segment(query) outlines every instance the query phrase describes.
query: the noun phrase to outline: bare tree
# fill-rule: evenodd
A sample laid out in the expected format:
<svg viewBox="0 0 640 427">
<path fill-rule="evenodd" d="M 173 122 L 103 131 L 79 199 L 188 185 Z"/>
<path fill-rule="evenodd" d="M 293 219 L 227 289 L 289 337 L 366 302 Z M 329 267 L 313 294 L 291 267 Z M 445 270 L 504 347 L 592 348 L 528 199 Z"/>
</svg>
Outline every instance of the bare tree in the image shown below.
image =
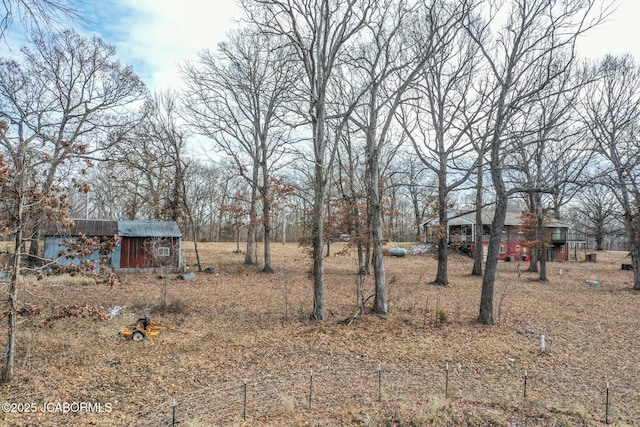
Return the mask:
<svg viewBox="0 0 640 427">
<path fill-rule="evenodd" d="M 83 190 L 84 185 L 65 190 L 62 186 L 50 188 L 45 192 L 41 191 L 41 172 L 42 158 L 45 157 L 40 144 L 34 143 L 33 139 L 23 137 L 19 130 L 21 123 L 17 123 L 16 133 L 12 131 L 8 121 L 0 119 L 0 219 L 0 236 L 10 235 L 13 239 L 12 258 L 11 264 L 7 269 L 9 274 L 0 283 L 6 286 L 7 307 L 3 312 L 7 317 L 7 349 L 4 368 L 0 381 L 7 384 L 13 380 L 15 372 L 16 340 L 18 308 L 18 291 L 24 265 L 24 245 L 28 237 L 28 230 L 44 216 L 64 224 L 68 223 L 67 212 L 68 205 L 65 201 L 65 192 Z"/>
<path fill-rule="evenodd" d="M 181 177 L 185 174 L 185 165 L 176 161 L 176 157 L 182 157 L 184 146 L 184 132 L 176 128 L 175 118 L 175 97 L 169 94 L 162 94 L 146 100 L 144 119 L 123 138 L 124 144 L 114 144 L 109 150 L 105 166 L 110 172 L 106 178 L 124 193 L 121 197 L 125 206 L 124 217 L 131 220 L 141 218 L 157 220 L 172 220 L 181 221 L 183 217 L 183 208 L 179 189 Z"/>
<path fill-rule="evenodd" d="M 310 318 L 321 321 L 326 317 L 324 298 L 324 264 L 323 260 L 324 238 L 323 221 L 329 172 L 335 150 L 328 144 L 336 139 L 328 139 L 326 123 L 328 118 L 328 89 L 335 70 L 340 66 L 341 58 L 351 39 L 360 32 L 368 20 L 374 1 L 370 0 L 347 0 L 340 3 L 328 0 L 257 0 L 252 2 L 243 1 L 244 6 L 253 22 L 264 32 L 284 37 L 292 48 L 303 70 L 303 78 L 300 83 L 304 88 L 304 96 L 307 107 L 303 109 L 305 118 L 310 122 L 313 147 L 314 177 L 314 194 L 312 220 L 314 295 L 314 307 Z"/>
<path fill-rule="evenodd" d="M 579 111 L 583 111 L 583 119 L 596 146 L 598 157 L 606 168 L 601 172 L 608 178 L 604 182 L 614 193 L 622 210 L 624 222 L 628 237 L 634 273 L 634 289 L 640 290 L 640 192 L 640 141 L 638 131 L 640 124 L 640 68 L 629 55 L 620 57 L 606 56 L 593 70 L 599 78 L 585 89 L 582 104 Z"/>
<path fill-rule="evenodd" d="M 615 196 L 615 192 L 610 187 L 600 184 L 595 183 L 585 187 L 582 192 L 577 195 L 577 204 L 570 209 L 570 214 L 574 223 L 595 240 L 595 250 L 600 251 L 605 249 L 605 237 L 616 232 L 621 218 L 620 206 Z"/>
<path fill-rule="evenodd" d="M 229 41 L 221 44 L 217 58 L 209 51 L 201 52 L 197 64 L 187 64 L 181 69 L 188 86 L 185 92 L 186 120 L 195 125 L 202 134 L 213 139 L 222 150 L 236 162 L 239 172 L 252 188 L 249 233 L 244 264 L 254 264 L 255 227 L 259 224 L 257 206 L 262 201 L 262 224 L 264 231 L 264 272 L 273 272 L 270 247 L 272 222 L 271 217 L 271 206 L 274 195 L 271 188 L 271 175 L 277 168 L 286 153 L 286 147 L 291 141 L 288 128 L 283 126 L 284 107 L 289 102 L 294 82 L 294 70 L 289 57 L 289 51 L 278 47 L 278 42 L 271 37 L 248 29 L 229 35 Z"/>
<path fill-rule="evenodd" d="M 169 191 L 162 203 L 165 218 L 186 225 L 190 229 L 192 241 L 194 245 L 198 270 L 202 271 L 197 242 L 198 242 L 191 205 L 187 198 L 187 192 L 186 183 L 190 165 L 185 157 L 186 145 L 186 131 L 179 125 L 180 119 L 178 115 L 177 94 L 169 92 L 154 95 L 156 96 L 148 101 L 148 112 L 135 133 L 142 139 L 149 139 L 157 141 L 161 149 L 159 158 L 163 159 L 169 170 L 169 174 L 167 178 Z"/>
<path fill-rule="evenodd" d="M 508 144 L 521 135 L 515 131 L 522 122 L 522 109 L 537 98 L 575 59 L 575 42 L 577 37 L 602 19 L 602 13 L 589 21 L 595 0 L 572 2 L 540 0 L 512 0 L 507 2 L 508 10 L 502 9 L 500 2 L 488 1 L 488 16 L 495 18 L 497 11 L 507 12 L 506 22 L 489 44 L 483 37 L 494 24 L 492 19 L 482 26 L 483 32 L 477 33 L 479 15 L 471 15 L 467 25 L 468 32 L 476 41 L 489 67 L 496 97 L 490 120 L 491 134 L 489 141 L 488 162 L 496 198 L 482 291 L 478 321 L 484 324 L 493 324 L 493 296 L 501 236 L 511 190 L 507 187 L 504 177 L 505 166 L 504 157 Z"/>
<path fill-rule="evenodd" d="M 404 176 L 403 182 L 407 189 L 412 208 L 414 221 L 415 235 L 415 240 L 419 241 L 423 233 L 422 224 L 431 206 L 428 202 L 432 195 L 433 188 L 428 182 L 426 176 L 427 168 L 414 154 L 406 153 L 400 161 Z"/>
<path fill-rule="evenodd" d="M 366 173 L 369 229 L 372 241 L 372 262 L 376 291 L 373 312 L 384 314 L 388 312 L 388 302 L 382 245 L 384 241 L 382 196 L 383 192 L 383 151 L 386 147 L 388 155 L 384 157 L 388 164 L 397 150 L 388 146 L 392 137 L 391 132 L 397 110 L 404 100 L 407 89 L 413 82 L 431 52 L 432 46 L 429 37 L 412 39 L 402 28 L 421 21 L 422 16 L 403 1 L 385 3 L 374 10 L 370 22 L 362 33 L 364 41 L 361 48 L 362 52 L 357 62 L 366 90 L 363 105 L 355 110 L 349 119 L 356 124 L 363 134 L 366 142 Z M 427 17 L 434 12 L 429 8 L 423 8 Z M 435 28 L 427 28 L 428 34 L 434 34 Z M 398 138 L 396 148 L 400 146 Z"/>
<path fill-rule="evenodd" d="M 479 48 L 460 24 L 470 11 L 470 2 L 451 2 L 434 6 L 426 21 L 434 25 L 430 32 L 434 38 L 435 49 L 428 55 L 414 87 L 415 97 L 402 110 L 402 125 L 423 165 L 437 176 L 438 197 L 437 206 L 438 226 L 441 232 L 437 233 L 438 264 L 436 276 L 432 284 L 448 286 L 448 218 L 450 214 L 448 201 L 452 192 L 466 182 L 475 170 L 474 148 L 468 139 L 469 129 L 476 126 L 481 110 L 481 98 L 474 93 L 474 80 L 478 71 Z"/>
<path fill-rule="evenodd" d="M 8 307 L 7 314 L 8 328 L 6 361 L 2 377 L 2 383 L 7 383 L 13 380 L 15 368 L 15 349 L 16 343 L 15 336 L 17 317 L 18 280 L 20 275 L 23 224 L 25 220 L 25 211 L 27 184 L 26 180 L 14 180 L 17 171 L 8 165 L 3 155 L 0 159 L 0 189 L 3 199 L 1 207 L 7 212 L 2 217 L 11 219 L 2 221 L 2 236 L 14 232 L 14 244 L 12 266 L 12 274 L 8 283 L 7 296 Z M 3 120 L 0 123 L 0 141 L 4 142 L 9 128 L 9 123 Z M 16 147 L 20 158 L 26 155 L 24 147 Z"/>
<path fill-rule="evenodd" d="M 369 236 L 366 218 L 367 205 L 366 200 L 366 187 L 364 183 L 364 142 L 347 126 L 347 131 L 342 134 L 341 141 L 341 147 L 337 152 L 337 172 L 336 185 L 339 196 L 339 200 L 336 204 L 340 213 L 338 223 L 340 230 L 348 232 L 350 245 L 355 246 L 358 260 L 358 275 L 363 276 L 369 274 Z"/>
<path fill-rule="evenodd" d="M 18 19 L 26 31 L 34 29 L 40 32 L 53 28 L 58 28 L 61 22 L 68 20 L 77 20 L 79 17 L 78 11 L 68 2 L 56 0 L 2 0 L 0 20 L 0 39 L 4 39 L 7 32 L 14 22 L 15 19 Z"/>
<path fill-rule="evenodd" d="M 42 175 L 40 191 L 45 194 L 53 187 L 59 174 L 68 160 L 79 157 L 89 163 L 99 157 L 100 153 L 117 143 L 126 132 L 138 121 L 132 111 L 133 103 L 141 99 L 145 92 L 144 85 L 130 67 L 125 67 L 115 59 L 115 49 L 97 37 L 87 38 L 70 29 L 60 33 L 42 35 L 35 39 L 33 46 L 23 48 L 23 66 L 4 60 L 0 65 L 0 116 L 17 125 L 16 131 L 21 141 L 38 147 Z M 24 230 L 32 239 L 30 254 L 34 259 L 38 257 L 38 242 L 43 218 L 30 230 Z"/>
<path fill-rule="evenodd" d="M 191 157 L 189 160 L 189 170 L 186 175 L 185 188 L 186 196 L 185 196 L 192 214 L 193 224 L 189 226 L 198 240 L 215 241 L 215 231 L 217 227 L 215 219 L 220 207 L 220 200 L 224 197 L 223 193 L 228 184 L 223 168 L 218 164 L 214 162 L 203 162 Z"/>
<path fill-rule="evenodd" d="M 574 193 L 569 184 L 575 189 L 585 177 L 584 171 L 588 164 L 590 156 L 586 144 L 581 142 L 584 135 L 573 114 L 573 110 L 581 83 L 576 77 L 573 69 L 568 69 L 555 79 L 525 108 L 522 123 L 524 127 L 520 132 L 520 137 L 514 139 L 512 146 L 513 154 L 506 159 L 506 179 L 511 181 L 514 191 L 521 192 L 529 210 L 536 222 L 535 238 L 531 253 L 530 271 L 539 273 L 539 280 L 547 281 L 546 261 L 547 257 L 545 252 L 550 242 L 546 241 L 545 231 L 548 215 L 555 212 L 553 201 L 557 204 L 566 203 Z"/>
</svg>

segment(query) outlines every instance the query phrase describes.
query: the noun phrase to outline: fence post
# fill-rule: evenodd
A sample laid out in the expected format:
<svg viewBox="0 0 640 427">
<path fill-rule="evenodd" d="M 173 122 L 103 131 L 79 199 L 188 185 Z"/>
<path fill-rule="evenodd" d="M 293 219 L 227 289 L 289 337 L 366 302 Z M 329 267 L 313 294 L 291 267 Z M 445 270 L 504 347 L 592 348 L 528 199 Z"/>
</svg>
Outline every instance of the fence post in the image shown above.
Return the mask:
<svg viewBox="0 0 640 427">
<path fill-rule="evenodd" d="M 312 409 L 313 388 L 313 369 L 311 369 L 310 372 L 310 381 L 309 400 L 309 409 Z"/>
<path fill-rule="evenodd" d="M 244 378 L 243 397 L 243 420 L 245 420 L 246 422 L 247 416 L 247 385 L 248 379 L 246 378 Z"/>
<path fill-rule="evenodd" d="M 605 417 L 605 423 L 608 424 L 609 424 L 609 383 L 607 380 L 606 385 L 606 390 Z"/>
<path fill-rule="evenodd" d="M 175 398 L 173 399 L 172 410 L 172 427 L 175 426 L 176 422 L 176 411 L 177 403 Z"/>
<path fill-rule="evenodd" d="M 445 381 L 445 399 L 448 399 L 449 378 L 449 366 L 447 361 L 445 368 L 445 374 L 446 378 Z"/>
<path fill-rule="evenodd" d="M 379 362 L 378 367 L 378 402 L 381 402 L 382 397 L 381 388 L 381 365 Z"/>
<path fill-rule="evenodd" d="M 524 372 L 524 385 L 523 400 L 525 408 L 526 409 L 527 390 L 527 384 L 528 374 L 526 369 Z"/>
</svg>

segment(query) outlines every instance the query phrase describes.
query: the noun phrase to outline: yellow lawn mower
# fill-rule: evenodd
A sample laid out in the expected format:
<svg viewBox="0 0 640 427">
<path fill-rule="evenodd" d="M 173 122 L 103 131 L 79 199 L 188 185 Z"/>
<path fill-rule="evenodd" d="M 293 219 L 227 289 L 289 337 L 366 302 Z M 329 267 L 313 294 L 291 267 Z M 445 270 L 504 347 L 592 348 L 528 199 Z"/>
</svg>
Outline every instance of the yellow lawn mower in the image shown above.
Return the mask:
<svg viewBox="0 0 640 427">
<path fill-rule="evenodd" d="M 137 342 L 143 341 L 148 338 L 154 338 L 159 337 L 160 331 L 167 330 L 183 332 L 175 328 L 157 325 L 147 316 L 140 319 L 134 324 L 123 326 L 119 329 L 119 334 L 126 339 L 131 339 Z"/>
</svg>

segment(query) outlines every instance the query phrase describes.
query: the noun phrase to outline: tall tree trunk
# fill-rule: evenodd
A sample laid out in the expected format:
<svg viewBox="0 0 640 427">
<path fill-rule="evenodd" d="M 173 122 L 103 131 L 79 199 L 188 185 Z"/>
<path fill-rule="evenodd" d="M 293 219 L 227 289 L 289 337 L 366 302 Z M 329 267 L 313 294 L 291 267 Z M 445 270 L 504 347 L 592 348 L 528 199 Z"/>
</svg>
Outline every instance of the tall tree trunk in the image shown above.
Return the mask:
<svg viewBox="0 0 640 427">
<path fill-rule="evenodd" d="M 497 109 L 497 113 L 491 146 L 490 168 L 491 176 L 496 198 L 494 217 L 492 221 L 490 239 L 485 267 L 485 273 L 483 277 L 479 317 L 478 322 L 483 324 L 490 325 L 494 324 L 493 317 L 493 302 L 495 281 L 499 256 L 499 252 L 508 204 L 508 196 L 502 174 L 500 134 L 499 130 L 503 123 L 504 102 L 506 95 L 506 86 L 503 86 Z"/>
<path fill-rule="evenodd" d="M 475 199 L 475 217 L 476 221 L 475 228 L 474 254 L 473 258 L 474 262 L 471 274 L 475 276 L 483 276 L 482 266 L 484 249 L 483 246 L 483 219 L 482 215 L 483 207 L 483 178 L 484 168 L 482 155 L 481 153 L 478 161 L 477 172 L 477 185 Z"/>
<path fill-rule="evenodd" d="M 313 320 L 325 320 L 326 317 L 324 295 L 324 259 L 323 255 L 324 245 L 324 213 L 326 193 L 325 166 L 326 143 L 325 138 L 326 115 L 323 94 L 321 98 L 312 103 L 312 108 L 315 113 L 315 117 L 312 121 L 313 130 L 315 167 L 314 170 L 314 199 L 312 223 L 313 267 L 314 287 L 313 310 L 310 318 Z"/>
<path fill-rule="evenodd" d="M 627 236 L 634 274 L 633 287 L 634 290 L 640 290 L 640 245 L 638 240 L 640 235 L 640 225 L 639 221 L 636 217 L 633 206 L 633 205 L 637 205 L 631 202 L 631 197 L 628 189 L 624 185 L 624 177 L 621 172 L 622 168 L 618 168 L 618 178 L 621 183 L 620 190 L 624 212 L 624 219 Z M 640 200 L 640 195 L 635 193 L 636 200 Z"/>
<path fill-rule="evenodd" d="M 539 250 L 539 245 L 534 243 L 531 247 L 531 252 L 529 257 L 530 259 L 530 265 L 528 271 L 531 272 L 535 272 L 535 273 L 539 272 L 538 267 L 538 263 L 539 253 L 541 257 L 542 256 L 544 255 Z"/>
<path fill-rule="evenodd" d="M 268 273 L 272 273 L 274 272 L 271 255 L 271 206 L 269 200 L 270 195 L 268 193 L 264 198 L 263 203 L 264 239 L 264 265 L 263 272 Z"/>
<path fill-rule="evenodd" d="M 529 204 L 529 212 L 534 213 L 536 220 L 536 225 L 534 235 L 530 237 L 533 242 L 531 249 L 530 262 L 528 272 L 537 273 L 539 272 L 538 263 L 539 258 L 543 258 L 545 254 L 541 243 L 540 231 L 542 226 L 542 222 L 541 211 L 539 213 L 538 206 L 541 210 L 541 202 L 537 194 L 531 193 L 528 194 Z"/>
<path fill-rule="evenodd" d="M 640 290 L 640 246 L 638 243 L 637 238 L 633 238 L 635 239 L 631 239 L 631 247 L 630 253 L 632 261 L 632 264 L 634 272 L 634 281 L 633 290 Z"/>
<path fill-rule="evenodd" d="M 377 161 L 374 161 L 371 175 L 372 181 L 370 187 L 371 211 L 371 223 L 373 246 L 373 252 L 372 263 L 374 271 L 375 293 L 375 299 L 373 311 L 379 314 L 386 314 L 388 311 L 388 304 L 386 282 L 386 274 L 384 265 L 383 250 L 383 236 L 381 215 L 380 185 L 379 174 L 377 165 Z"/>
<path fill-rule="evenodd" d="M 314 320 L 324 320 L 326 316 L 325 312 L 324 295 L 324 259 L 323 254 L 324 246 L 323 235 L 324 231 L 323 222 L 324 197 L 323 174 L 324 173 L 322 165 L 316 165 L 315 175 L 315 193 L 314 197 L 312 233 L 313 259 L 314 292 L 313 307 L 313 311 L 310 317 Z"/>
<path fill-rule="evenodd" d="M 493 317 L 493 304 L 494 286 L 499 255 L 499 251 L 507 208 L 507 198 L 504 193 L 504 184 L 502 184 L 499 190 L 496 191 L 497 195 L 496 207 L 492 225 L 484 277 L 483 277 L 480 308 L 478 322 L 483 324 L 490 325 L 494 324 Z"/>
<path fill-rule="evenodd" d="M 261 157 L 260 166 L 262 169 L 262 191 L 261 191 L 263 211 L 264 251 L 264 265 L 263 272 L 268 273 L 272 273 L 274 272 L 271 254 L 272 226 L 272 217 L 271 212 L 272 204 L 272 190 L 270 174 L 268 163 L 268 148 L 264 138 L 261 141 Z"/>
<path fill-rule="evenodd" d="M 246 252 L 244 262 L 245 265 L 255 265 L 255 245 L 256 237 L 257 209 L 257 191 L 255 188 L 255 184 L 256 180 L 254 180 L 252 185 L 251 196 L 249 219 L 249 223 L 247 231 L 247 237 Z"/>
<path fill-rule="evenodd" d="M 412 197 L 412 203 L 414 212 L 415 222 L 416 232 L 415 237 L 415 241 L 418 242 L 420 241 L 420 237 L 422 234 L 422 227 L 421 220 L 422 220 L 421 216 L 418 202 L 417 198 Z"/>
<path fill-rule="evenodd" d="M 540 265 L 539 280 L 546 282 L 548 280 L 547 275 L 546 262 L 547 258 L 546 253 L 545 232 L 544 220 L 542 208 L 542 203 L 541 196 L 538 192 L 536 195 L 536 209 L 537 225 L 538 237 L 539 245 L 541 249 L 540 260 Z"/>
<path fill-rule="evenodd" d="M 358 268 L 358 275 L 363 276 L 368 274 L 367 268 L 366 265 L 366 258 L 363 244 L 360 242 L 358 242 L 357 245 Z"/>
<path fill-rule="evenodd" d="M 18 220 L 18 225 L 15 236 L 13 264 L 13 269 L 8 291 L 8 301 L 9 309 L 7 315 L 8 324 L 7 337 L 7 348 L 5 366 L 2 379 L 2 383 L 9 383 L 13 380 L 15 371 L 15 364 L 17 317 L 18 280 L 20 279 L 20 268 L 22 248 L 24 205 L 22 195 L 19 201 L 17 214 Z"/>
<path fill-rule="evenodd" d="M 374 270 L 375 298 L 373 309 L 374 313 L 383 314 L 388 313 L 388 304 L 386 276 L 383 253 L 383 247 L 384 237 L 383 233 L 382 190 L 382 183 L 380 177 L 380 146 L 377 141 L 377 132 L 378 116 L 376 98 L 377 100 L 377 87 L 375 84 L 370 94 L 369 109 L 369 120 L 367 132 L 367 156 L 369 208 L 370 208 L 369 218 L 373 248 L 372 265 Z"/>
<path fill-rule="evenodd" d="M 594 238 L 596 245 L 596 251 L 601 251 L 603 250 L 603 246 L 604 234 L 603 228 L 600 223 L 596 226 Z"/>
<path fill-rule="evenodd" d="M 441 162 L 438 179 L 439 180 L 438 191 L 438 211 L 440 231 L 438 238 L 438 251 L 437 274 L 433 284 L 445 286 L 448 285 L 448 223 L 447 200 L 446 177 L 446 163 Z"/>
<path fill-rule="evenodd" d="M 326 248 L 325 257 L 330 257 L 331 255 L 331 236 L 326 237 Z M 327 199 L 326 204 L 326 209 L 327 223 L 331 225 L 331 210 L 330 203 L 329 199 Z"/>
</svg>

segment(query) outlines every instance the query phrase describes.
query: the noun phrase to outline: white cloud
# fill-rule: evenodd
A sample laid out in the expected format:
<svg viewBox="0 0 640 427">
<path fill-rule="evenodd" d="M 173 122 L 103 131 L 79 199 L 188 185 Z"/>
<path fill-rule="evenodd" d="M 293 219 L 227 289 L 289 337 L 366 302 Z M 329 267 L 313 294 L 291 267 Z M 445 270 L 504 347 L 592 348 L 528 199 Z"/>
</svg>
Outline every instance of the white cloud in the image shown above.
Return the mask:
<svg viewBox="0 0 640 427">
<path fill-rule="evenodd" d="M 184 0 L 179 2 L 174 0 L 138 0 L 134 2 L 118 0 L 123 11 L 118 27 L 121 34 L 113 34 L 118 40 L 114 42 L 123 61 L 133 65 L 136 70 L 152 89 L 176 88 L 182 85 L 177 70 L 178 64 L 188 59 L 194 59 L 198 51 L 206 48 L 215 50 L 218 43 L 223 41 L 227 32 L 238 25 L 234 20 L 240 16 L 240 10 L 233 0 Z"/>
<path fill-rule="evenodd" d="M 239 25 L 236 21 L 242 14 L 241 8 L 232 0 L 104 0 L 97 2 L 85 1 L 83 13 L 88 21 L 83 27 L 86 31 L 98 33 L 106 42 L 116 45 L 118 56 L 122 62 L 131 65 L 152 90 L 181 88 L 182 82 L 178 72 L 178 63 L 195 59 L 198 51 L 206 48 L 214 50 L 229 30 Z M 578 46 L 582 57 L 599 58 L 608 53 L 616 54 L 631 53 L 640 63 L 639 27 L 636 22 L 640 14 L 640 0 L 620 0 L 618 8 L 605 23 L 581 37 Z M 8 41 L 0 46 L 0 56 L 14 56 L 27 40 L 18 23 L 7 35 Z"/>
<path fill-rule="evenodd" d="M 637 21 L 640 14 L 640 3 L 636 0 L 624 0 L 618 2 L 618 7 L 605 22 L 597 27 L 592 29 L 580 39 L 578 46 L 579 50 L 582 55 L 589 58 L 600 58 L 609 53 L 614 55 L 631 54 L 635 57 L 636 61 L 640 61 L 640 46 L 638 43 L 638 25 Z"/>
</svg>

